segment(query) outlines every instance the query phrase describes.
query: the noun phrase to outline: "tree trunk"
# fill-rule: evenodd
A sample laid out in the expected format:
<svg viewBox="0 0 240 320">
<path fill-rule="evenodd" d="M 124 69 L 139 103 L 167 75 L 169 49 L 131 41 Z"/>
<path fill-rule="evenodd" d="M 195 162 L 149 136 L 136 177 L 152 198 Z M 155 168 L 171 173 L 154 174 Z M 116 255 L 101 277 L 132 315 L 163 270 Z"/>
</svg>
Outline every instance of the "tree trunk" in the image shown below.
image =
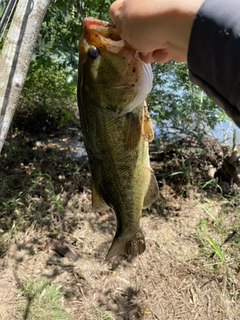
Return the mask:
<svg viewBox="0 0 240 320">
<path fill-rule="evenodd" d="M 42 22 L 49 4 L 51 0 L 19 0 L 15 13 L 2 50 L 0 54 L 0 72 L 1 76 L 0 87 L 0 153 L 1 151 L 9 129 L 24 83 L 33 51 Z"/>
</svg>

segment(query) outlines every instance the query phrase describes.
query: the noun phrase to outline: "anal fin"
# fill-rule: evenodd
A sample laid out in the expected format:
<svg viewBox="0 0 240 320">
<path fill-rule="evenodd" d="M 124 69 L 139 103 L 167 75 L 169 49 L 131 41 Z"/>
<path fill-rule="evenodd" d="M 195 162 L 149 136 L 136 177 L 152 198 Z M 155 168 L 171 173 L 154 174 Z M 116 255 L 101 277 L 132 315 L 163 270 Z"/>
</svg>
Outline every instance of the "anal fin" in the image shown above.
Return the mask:
<svg viewBox="0 0 240 320">
<path fill-rule="evenodd" d="M 93 211 L 97 211 L 106 210 L 108 207 L 108 205 L 107 205 L 99 194 L 94 184 L 94 182 L 92 182 L 92 207 Z"/>
<path fill-rule="evenodd" d="M 147 208 L 148 207 L 158 198 L 159 194 L 159 190 L 158 183 L 154 174 L 154 173 L 149 167 L 149 170 L 151 170 L 151 177 L 148 189 L 144 199 L 143 205 L 143 209 Z"/>
</svg>

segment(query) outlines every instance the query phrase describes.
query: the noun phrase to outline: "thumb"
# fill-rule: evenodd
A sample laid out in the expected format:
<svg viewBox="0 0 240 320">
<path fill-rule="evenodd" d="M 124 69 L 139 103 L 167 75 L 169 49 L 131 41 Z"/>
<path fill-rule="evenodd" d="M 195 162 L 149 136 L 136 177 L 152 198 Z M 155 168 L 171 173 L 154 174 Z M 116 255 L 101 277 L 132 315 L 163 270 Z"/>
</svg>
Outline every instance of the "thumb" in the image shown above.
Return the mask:
<svg viewBox="0 0 240 320">
<path fill-rule="evenodd" d="M 147 53 L 139 52 L 139 57 L 143 62 L 147 63 L 151 63 L 155 61 L 159 63 L 164 63 L 168 62 L 171 58 L 171 57 L 167 52 L 165 49 L 159 49 L 152 52 Z"/>
</svg>

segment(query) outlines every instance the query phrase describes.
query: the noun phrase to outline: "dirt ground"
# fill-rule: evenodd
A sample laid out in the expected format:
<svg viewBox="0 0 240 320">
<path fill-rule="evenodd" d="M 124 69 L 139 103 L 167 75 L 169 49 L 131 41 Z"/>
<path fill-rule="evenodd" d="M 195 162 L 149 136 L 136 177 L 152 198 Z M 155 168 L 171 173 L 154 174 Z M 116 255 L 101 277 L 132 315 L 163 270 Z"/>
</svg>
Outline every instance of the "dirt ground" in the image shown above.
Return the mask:
<svg viewBox="0 0 240 320">
<path fill-rule="evenodd" d="M 81 138 L 77 130 L 70 129 L 53 133 L 43 132 L 34 137 L 22 132 L 13 135 L 13 150 L 10 156 L 4 151 L 1 159 L 0 226 L 0 319 L 8 320 L 19 319 L 31 319 L 28 315 L 28 310 L 31 306 L 31 299 L 26 303 L 24 315 L 20 315 L 18 310 L 19 292 L 26 278 L 34 280 L 43 278 L 58 284 L 64 292 L 63 304 L 71 319 L 116 320 L 154 319 L 167 320 L 209 319 L 235 320 L 240 319 L 239 297 L 240 289 L 240 272 L 239 239 L 238 235 L 222 247 L 223 258 L 218 254 L 210 258 L 213 246 L 209 239 L 213 239 L 219 246 L 234 229 L 239 227 L 239 208 L 236 196 L 227 198 L 222 196 L 215 186 L 208 188 L 201 188 L 202 184 L 192 181 L 192 172 L 187 172 L 184 179 L 179 179 L 169 178 L 169 173 L 180 171 L 171 169 L 155 156 L 161 153 L 155 152 L 151 159 L 160 187 L 159 199 L 148 209 L 143 211 L 141 223 L 146 238 L 147 248 L 143 254 L 131 261 L 118 257 L 112 258 L 108 263 L 104 260 L 115 233 L 115 220 L 112 210 L 100 213 L 91 211 L 90 174 L 86 157 L 74 157 L 76 145 L 72 145 L 72 141 Z M 200 168 L 197 175 L 204 175 Z M 177 157 L 169 155 L 169 159 Z"/>
</svg>

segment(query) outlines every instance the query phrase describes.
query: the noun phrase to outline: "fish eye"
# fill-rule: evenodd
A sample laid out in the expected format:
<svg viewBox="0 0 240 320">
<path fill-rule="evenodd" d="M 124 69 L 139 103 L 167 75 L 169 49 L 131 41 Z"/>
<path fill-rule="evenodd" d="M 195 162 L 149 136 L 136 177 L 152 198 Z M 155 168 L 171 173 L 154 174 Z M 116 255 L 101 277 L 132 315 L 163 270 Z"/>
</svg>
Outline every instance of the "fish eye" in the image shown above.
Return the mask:
<svg viewBox="0 0 240 320">
<path fill-rule="evenodd" d="M 92 59 L 96 59 L 98 57 L 99 53 L 98 49 L 94 46 L 91 46 L 88 50 L 88 54 Z"/>
</svg>

